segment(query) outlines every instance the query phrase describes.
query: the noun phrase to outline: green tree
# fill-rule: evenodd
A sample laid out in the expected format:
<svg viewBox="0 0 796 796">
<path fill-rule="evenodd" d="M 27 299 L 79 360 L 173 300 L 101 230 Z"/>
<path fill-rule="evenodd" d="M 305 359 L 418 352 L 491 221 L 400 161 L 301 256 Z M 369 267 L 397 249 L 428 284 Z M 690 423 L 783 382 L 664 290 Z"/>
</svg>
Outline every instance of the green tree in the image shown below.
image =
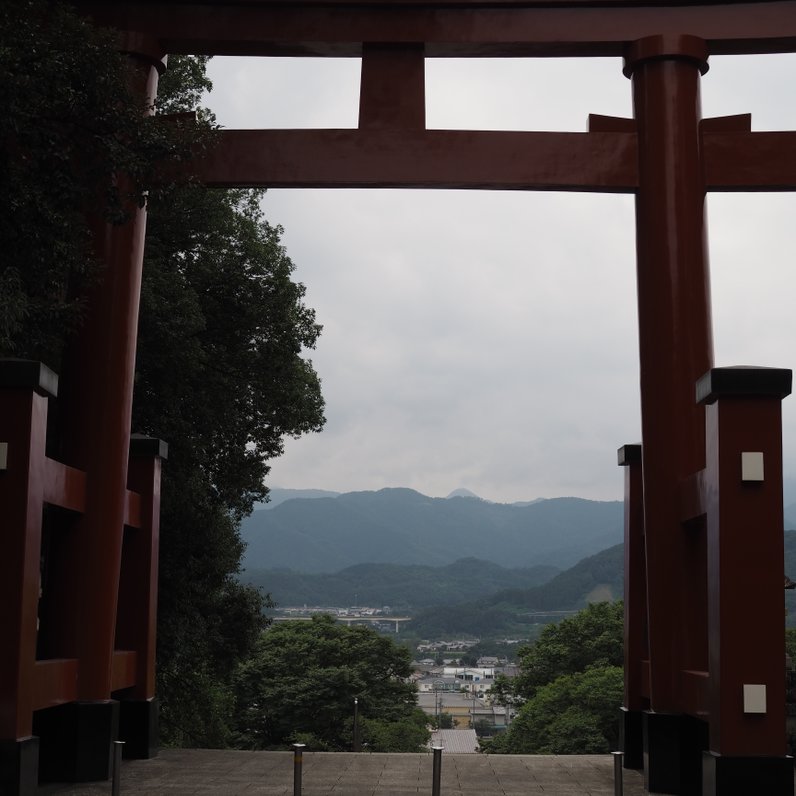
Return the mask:
<svg viewBox="0 0 796 796">
<path fill-rule="evenodd" d="M 439 715 L 431 719 L 431 725 L 436 729 L 452 729 L 454 726 L 454 720 L 452 714 L 445 712 L 441 712 Z"/>
<path fill-rule="evenodd" d="M 422 709 L 414 708 L 406 717 L 391 721 L 369 718 L 365 718 L 362 722 L 362 739 L 370 751 L 379 752 L 406 753 L 417 752 L 424 748 L 430 736 L 427 726 L 428 718 Z"/>
<path fill-rule="evenodd" d="M 621 668 L 610 666 L 599 666 L 585 671 L 564 675 L 536 689 L 534 696 L 525 703 L 507 732 L 493 740 L 488 751 L 518 754 L 588 754 L 605 753 L 618 747 L 618 710 L 622 700 L 623 688 L 623 673 Z"/>
<path fill-rule="evenodd" d="M 796 666 L 796 628 L 786 628 L 785 633 L 785 641 L 786 653 L 791 659 Z"/>
<path fill-rule="evenodd" d="M 535 643 L 520 650 L 520 674 L 515 682 L 515 692 L 523 699 L 531 699 L 539 687 L 551 682 L 559 676 L 581 672 L 590 667 L 623 666 L 623 632 L 624 625 L 623 606 L 621 602 L 609 603 L 595 603 L 557 624 L 546 626 Z"/>
<path fill-rule="evenodd" d="M 490 722 L 485 719 L 479 719 L 474 722 L 474 728 L 478 737 L 480 738 L 485 737 L 491 737 L 494 733 L 495 728 L 493 723 Z"/>
<path fill-rule="evenodd" d="M 223 746 L 229 744 L 233 674 L 239 662 L 250 656 L 263 625 L 263 596 L 237 580 L 243 548 L 238 523 L 267 492 L 268 461 L 282 453 L 285 437 L 319 430 L 324 422 L 320 380 L 303 352 L 314 346 L 320 332 L 313 310 L 304 306 L 304 286 L 291 280 L 294 267 L 280 242 L 281 229 L 267 223 L 260 208 L 261 190 L 208 190 L 187 182 L 150 200 L 141 305 L 133 419 L 134 429 L 170 442 L 162 489 L 158 668 L 162 734 L 167 743 L 184 746 Z M 187 111 L 210 85 L 205 74 L 205 58 L 170 58 L 170 68 L 161 80 L 159 106 L 170 112 Z M 212 126 L 212 114 L 202 110 L 199 125 Z"/>
<path fill-rule="evenodd" d="M 77 16 L 68 4 L 43 0 L 7 0 L 0 5 L 0 107 L 0 239 L 3 255 L 0 265 L 0 355 L 39 358 L 58 371 L 65 338 L 78 327 L 84 310 L 83 295 L 100 268 L 92 253 L 92 232 L 86 221 L 88 211 L 97 219 L 123 223 L 130 208 L 143 203 L 145 189 L 153 195 L 171 183 L 161 165 L 184 159 L 201 136 L 182 126 L 145 118 L 145 103 L 130 91 L 127 60 L 117 52 L 113 33 L 95 28 Z"/>
<path fill-rule="evenodd" d="M 490 701 L 505 708 L 508 722 L 513 714 L 514 708 L 522 703 L 522 698 L 517 695 L 515 687 L 515 680 L 508 678 L 504 673 L 497 673 L 493 683 L 487 693 Z"/>
<path fill-rule="evenodd" d="M 420 715 L 417 711 L 415 686 L 405 681 L 411 673 L 411 661 L 407 650 L 369 628 L 342 625 L 326 614 L 310 620 L 277 623 L 262 634 L 253 657 L 241 665 L 236 678 L 236 726 L 238 746 L 257 749 L 282 746 L 297 738 L 312 736 L 316 743 L 335 750 L 350 749 L 352 744 L 354 698 L 358 698 L 358 711 L 365 741 L 373 748 L 409 751 L 418 749 L 429 735 L 418 730 Z"/>
<path fill-rule="evenodd" d="M 489 751 L 501 753 L 558 754 L 602 753 L 616 748 L 618 741 L 618 711 L 623 697 L 623 603 L 600 603 L 592 605 L 556 625 L 546 626 L 535 644 L 520 650 L 520 674 L 513 684 L 498 679 L 493 687 L 493 698 L 501 704 L 524 703 L 507 732 L 490 742 Z"/>
</svg>

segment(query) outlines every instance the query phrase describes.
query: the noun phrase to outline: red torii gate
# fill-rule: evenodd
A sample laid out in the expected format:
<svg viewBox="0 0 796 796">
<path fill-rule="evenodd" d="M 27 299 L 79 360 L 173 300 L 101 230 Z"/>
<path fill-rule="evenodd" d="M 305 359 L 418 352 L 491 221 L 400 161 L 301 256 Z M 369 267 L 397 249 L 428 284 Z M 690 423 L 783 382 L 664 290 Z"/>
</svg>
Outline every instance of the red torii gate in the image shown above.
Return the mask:
<svg viewBox="0 0 796 796">
<path fill-rule="evenodd" d="M 698 89 L 710 55 L 796 51 L 796 0 L 738 3 L 638 0 L 246 0 L 226 2 L 78 3 L 95 20 L 126 32 L 125 49 L 140 61 L 146 91 L 153 93 L 163 53 L 363 58 L 359 125 L 357 130 L 223 131 L 219 148 L 200 166 L 201 178 L 210 186 L 455 188 L 629 192 L 636 195 L 642 446 L 625 446 L 619 453 L 626 472 L 626 688 L 623 727 L 627 766 L 643 767 L 649 790 L 670 793 L 793 793 L 793 770 L 785 745 L 780 399 L 790 392 L 790 370 L 714 368 L 704 207 L 707 190 L 793 190 L 796 186 L 796 132 L 752 133 L 749 115 L 702 120 Z M 121 611 L 134 572 L 121 547 L 136 499 L 127 489 L 130 410 L 144 213 L 106 239 L 107 279 L 94 300 L 93 319 L 83 334 L 83 358 L 63 376 L 68 388 L 64 403 L 75 432 L 63 447 L 63 463 L 33 455 L 22 510 L 11 522 L 11 554 L 0 561 L 0 582 L 14 584 L 0 606 L 6 644 L 0 652 L 0 753 L 15 793 L 31 792 L 39 733 L 44 770 L 61 738 L 72 739 L 71 777 L 105 776 L 118 703 L 136 718 L 122 731 L 142 755 L 152 753 L 153 691 L 135 670 L 152 657 L 152 648 L 129 637 L 133 620 Z M 437 131 L 425 129 L 424 59 L 430 57 L 564 57 L 620 56 L 633 86 L 634 119 L 590 116 L 588 133 Z M 60 575 L 70 588 L 46 658 L 36 659 L 41 504 L 64 505 L 66 493 L 86 532 L 61 542 L 71 570 Z M 10 397 L 29 396 L 20 412 L 35 417 L 28 439 L 43 445 L 40 393 L 48 390 L 47 374 L 0 380 Z M 0 506 L 15 505 L 9 485 L 18 446 L 9 443 L 7 473 L 0 473 Z M 146 587 L 148 616 L 138 637 L 154 638 L 151 612 L 154 589 Z M 0 424 L 0 432 L 19 441 L 19 427 Z M 157 560 L 151 546 L 136 566 Z M 743 574 L 743 601 L 734 587 Z"/>
</svg>

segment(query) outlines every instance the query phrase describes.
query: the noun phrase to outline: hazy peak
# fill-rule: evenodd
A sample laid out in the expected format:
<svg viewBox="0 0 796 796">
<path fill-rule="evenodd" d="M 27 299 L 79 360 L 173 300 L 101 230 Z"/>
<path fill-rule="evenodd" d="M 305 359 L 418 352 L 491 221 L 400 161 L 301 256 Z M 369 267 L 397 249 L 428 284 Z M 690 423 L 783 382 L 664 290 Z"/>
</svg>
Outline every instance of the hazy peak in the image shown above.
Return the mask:
<svg viewBox="0 0 796 796">
<path fill-rule="evenodd" d="M 447 498 L 461 497 L 474 498 L 481 500 L 482 498 L 470 490 L 465 488 L 458 488 L 453 491 L 447 495 Z"/>
</svg>

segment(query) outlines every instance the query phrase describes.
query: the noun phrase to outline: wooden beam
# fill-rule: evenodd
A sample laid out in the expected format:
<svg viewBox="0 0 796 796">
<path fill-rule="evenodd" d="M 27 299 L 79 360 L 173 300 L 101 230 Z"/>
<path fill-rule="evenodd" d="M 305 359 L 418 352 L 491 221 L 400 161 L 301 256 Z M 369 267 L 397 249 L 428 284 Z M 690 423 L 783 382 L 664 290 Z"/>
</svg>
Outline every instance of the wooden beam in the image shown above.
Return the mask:
<svg viewBox="0 0 796 796">
<path fill-rule="evenodd" d="M 137 662 L 137 652 L 129 650 L 114 650 L 112 660 L 112 671 L 111 692 L 134 686 L 136 684 Z"/>
<path fill-rule="evenodd" d="M 623 56 L 626 43 L 653 34 L 687 34 L 708 40 L 713 55 L 796 51 L 796 2 L 790 0 L 738 3 L 638 2 L 501 2 L 488 0 L 460 3 L 405 0 L 401 2 L 274 2 L 251 0 L 234 4 L 214 2 L 156 2 L 80 3 L 80 8 L 102 24 L 139 31 L 159 38 L 168 52 L 228 55 L 359 57 L 363 43 L 425 43 L 427 57 Z"/>
<path fill-rule="evenodd" d="M 313 187 L 426 188 L 632 192 L 636 185 L 636 136 L 632 133 L 566 133 L 526 132 L 303 130 L 228 130 L 220 133 L 220 145 L 197 166 L 199 179 L 214 187 Z"/>
<path fill-rule="evenodd" d="M 775 132 L 703 133 L 703 154 L 705 166 L 705 181 L 709 190 L 720 191 L 793 191 L 796 187 L 796 131 Z"/>
<path fill-rule="evenodd" d="M 633 192 L 637 184 L 637 142 L 633 132 L 602 132 L 578 133 L 462 131 L 363 131 L 351 130 L 222 130 L 218 147 L 195 166 L 199 179 L 211 187 L 350 188 L 424 188 Z M 713 191 L 796 191 L 796 132 L 706 132 L 702 133 L 706 189 Z"/>
<path fill-rule="evenodd" d="M 78 661 L 74 659 L 47 659 L 36 661 L 33 668 L 34 693 L 33 698 L 33 710 L 44 709 L 77 700 L 77 683 Z"/>
<path fill-rule="evenodd" d="M 82 512 L 85 507 L 85 496 L 86 476 L 84 472 L 68 466 L 51 458 L 44 458 L 44 464 L 46 475 L 44 486 L 44 502 L 77 512 Z"/>
</svg>

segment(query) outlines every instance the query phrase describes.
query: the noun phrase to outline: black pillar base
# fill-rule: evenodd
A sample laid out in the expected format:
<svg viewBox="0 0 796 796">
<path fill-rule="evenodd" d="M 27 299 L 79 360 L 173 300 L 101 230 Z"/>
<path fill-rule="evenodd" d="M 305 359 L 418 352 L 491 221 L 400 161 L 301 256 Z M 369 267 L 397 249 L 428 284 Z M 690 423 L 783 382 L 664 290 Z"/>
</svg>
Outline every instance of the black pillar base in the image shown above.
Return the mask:
<svg viewBox="0 0 796 796">
<path fill-rule="evenodd" d="M 45 782 L 81 782 L 107 780 L 111 775 L 112 742 L 118 739 L 119 723 L 119 702 L 112 700 L 105 701 L 69 703 L 37 712 L 34 716 L 34 730 L 40 739 L 40 781 Z"/>
<path fill-rule="evenodd" d="M 629 769 L 640 770 L 644 767 L 643 744 L 643 712 L 638 710 L 632 710 L 622 707 L 620 711 L 620 741 L 619 748 L 624 754 L 624 768 Z"/>
<path fill-rule="evenodd" d="M 156 699 L 148 700 L 124 700 L 120 701 L 119 739 L 125 742 L 123 749 L 123 756 L 128 759 L 147 759 L 157 756 L 159 743 L 158 726 L 158 703 Z"/>
<path fill-rule="evenodd" d="M 35 796 L 38 784 L 39 742 L 38 737 L 30 737 L 19 740 L 0 741 L 0 793 L 4 796 Z"/>
<path fill-rule="evenodd" d="M 703 796 L 748 796 L 752 794 L 765 794 L 765 796 L 794 796 L 794 762 L 792 757 L 726 757 L 706 751 L 703 755 Z"/>
<path fill-rule="evenodd" d="M 643 715 L 644 757 L 644 787 L 651 792 L 684 796 L 699 796 L 702 792 L 702 752 L 708 747 L 708 727 L 706 723 L 692 717 L 681 714 L 667 714 L 645 711 Z"/>
</svg>

